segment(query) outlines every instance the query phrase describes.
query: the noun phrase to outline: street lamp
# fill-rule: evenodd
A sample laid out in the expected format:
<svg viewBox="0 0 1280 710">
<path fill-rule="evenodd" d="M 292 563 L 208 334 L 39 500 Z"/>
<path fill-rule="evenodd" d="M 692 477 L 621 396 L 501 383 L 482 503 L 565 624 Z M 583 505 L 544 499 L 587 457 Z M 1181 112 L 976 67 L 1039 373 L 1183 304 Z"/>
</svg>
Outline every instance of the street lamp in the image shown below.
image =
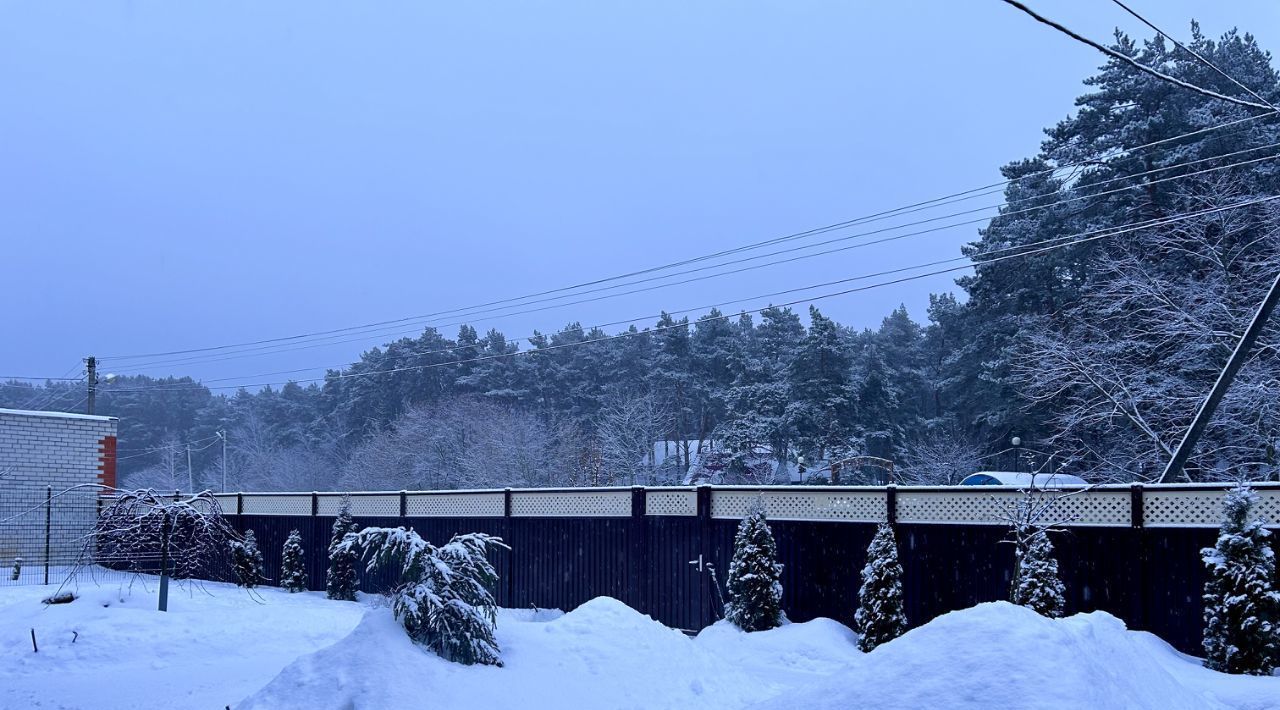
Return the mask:
<svg viewBox="0 0 1280 710">
<path fill-rule="evenodd" d="M 1010 442 L 1014 452 L 1014 473 L 1020 472 L 1020 448 L 1023 442 L 1019 436 L 1013 436 Z"/>
</svg>

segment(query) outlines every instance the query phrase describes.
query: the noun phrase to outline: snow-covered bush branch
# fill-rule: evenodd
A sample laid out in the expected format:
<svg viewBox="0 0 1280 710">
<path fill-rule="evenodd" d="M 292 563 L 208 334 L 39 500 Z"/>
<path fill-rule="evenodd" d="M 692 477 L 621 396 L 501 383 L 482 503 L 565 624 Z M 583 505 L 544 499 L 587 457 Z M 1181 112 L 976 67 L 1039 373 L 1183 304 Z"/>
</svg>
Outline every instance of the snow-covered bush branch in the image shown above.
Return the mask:
<svg viewBox="0 0 1280 710">
<path fill-rule="evenodd" d="M 393 612 L 411 638 L 447 660 L 465 664 L 502 665 L 495 637 L 497 603 L 492 592 L 498 576 L 486 555 L 491 549 L 507 547 L 499 538 L 479 533 L 457 535 L 442 547 L 435 547 L 410 528 L 366 528 L 357 533 L 348 533 L 334 551 L 361 555 L 370 571 L 382 567 L 397 570 L 400 581 L 392 593 Z"/>
</svg>

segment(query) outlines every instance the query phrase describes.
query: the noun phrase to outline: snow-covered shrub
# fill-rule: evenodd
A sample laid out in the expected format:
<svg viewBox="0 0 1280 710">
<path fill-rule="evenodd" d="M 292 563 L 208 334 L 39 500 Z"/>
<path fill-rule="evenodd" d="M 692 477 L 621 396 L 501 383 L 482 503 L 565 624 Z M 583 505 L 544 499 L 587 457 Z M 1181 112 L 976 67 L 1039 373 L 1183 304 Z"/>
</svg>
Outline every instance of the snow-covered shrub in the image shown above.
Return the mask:
<svg viewBox="0 0 1280 710">
<path fill-rule="evenodd" d="M 356 599 L 359 552 L 346 548 L 341 545 L 346 536 L 359 530 L 351 514 L 349 496 L 344 495 L 338 515 L 333 525 L 331 542 L 329 548 L 329 565 L 326 578 L 326 594 L 329 599 L 352 601 Z"/>
<path fill-rule="evenodd" d="M 1063 614 L 1065 607 L 1065 587 L 1060 578 L 1050 534 L 1075 518 L 1068 514 L 1064 514 L 1058 504 L 1061 499 L 1087 492 L 1090 488 L 1083 488 L 1067 493 L 1038 486 L 1034 481 L 1020 491 L 1020 496 L 1005 505 L 1000 517 L 1009 525 L 1009 537 L 1004 541 L 1015 545 L 1015 559 L 1010 591 L 1010 602 L 1027 607 L 1046 617 L 1057 618 Z"/>
<path fill-rule="evenodd" d="M 1053 546 L 1046 529 L 1036 528 L 1027 532 L 1019 542 L 1016 551 L 1015 572 L 1012 585 L 1011 601 L 1015 604 L 1027 607 L 1046 617 L 1055 618 L 1062 616 L 1065 606 L 1065 587 L 1059 577 L 1058 564 L 1053 554 Z"/>
<path fill-rule="evenodd" d="M 1247 485 L 1242 484 L 1228 493 L 1224 502 L 1224 518 L 1215 547 L 1203 549 L 1201 554 L 1208 571 L 1203 597 L 1205 627 L 1203 645 L 1206 655 L 1205 665 L 1214 670 L 1230 673 L 1268 675 L 1280 664 L 1280 592 L 1276 586 L 1276 564 L 1274 552 L 1268 541 L 1270 534 L 1259 520 L 1250 520 L 1250 512 L 1258 497 Z"/>
<path fill-rule="evenodd" d="M 20 579 L 23 560 L 21 557 L 15 557 L 12 568 L 11 577 L 11 581 L 17 581 Z"/>
<path fill-rule="evenodd" d="M 733 558 L 729 569 L 727 583 L 729 600 L 725 606 L 725 618 L 744 631 L 758 631 L 778 627 L 782 621 L 781 603 L 783 590 L 781 582 L 782 565 L 778 563 L 776 544 L 767 522 L 762 502 L 758 498 L 739 526 L 735 537 Z"/>
<path fill-rule="evenodd" d="M 263 558 L 257 544 L 256 537 L 253 530 L 247 530 L 242 540 L 233 540 L 230 544 L 233 568 L 236 585 L 252 589 L 264 580 L 263 565 Z"/>
<path fill-rule="evenodd" d="M 365 558 L 369 572 L 381 566 L 398 569 L 400 581 L 391 594 L 393 612 L 412 640 L 427 647 L 442 658 L 464 664 L 502 665 L 495 637 L 497 604 L 492 592 L 498 576 L 485 554 L 493 547 L 506 547 L 499 538 L 477 533 L 458 535 L 442 547 L 433 546 L 410 528 L 365 528 L 359 532 L 347 534 L 334 550 Z"/>
<path fill-rule="evenodd" d="M 862 584 L 859 593 L 859 607 L 855 614 L 855 628 L 861 634 L 858 645 L 861 650 L 869 652 L 881 644 L 896 638 L 906 631 L 908 622 L 905 613 L 902 583 L 903 570 L 899 561 L 893 527 L 882 522 L 868 548 L 866 562 L 861 571 Z"/>
<path fill-rule="evenodd" d="M 282 549 L 281 566 L 281 586 L 292 593 L 307 591 L 307 576 L 305 568 L 305 555 L 300 532 L 296 529 L 291 531 Z"/>
<path fill-rule="evenodd" d="M 178 579 L 208 577 L 224 567 L 230 548 L 229 542 L 241 537 L 226 520 L 217 499 L 207 491 L 185 497 L 145 490 L 118 491 L 110 503 L 101 510 L 91 534 L 85 537 L 85 545 L 76 568 L 95 563 L 112 568 L 141 573 L 159 573 L 159 561 L 167 555 L 170 575 Z"/>
</svg>

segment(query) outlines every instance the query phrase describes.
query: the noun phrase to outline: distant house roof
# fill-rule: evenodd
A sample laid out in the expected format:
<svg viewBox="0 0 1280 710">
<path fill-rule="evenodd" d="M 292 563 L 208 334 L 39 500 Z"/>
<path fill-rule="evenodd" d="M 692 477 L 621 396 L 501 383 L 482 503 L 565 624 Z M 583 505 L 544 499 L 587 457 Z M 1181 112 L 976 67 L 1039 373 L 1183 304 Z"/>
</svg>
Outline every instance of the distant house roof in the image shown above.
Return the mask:
<svg viewBox="0 0 1280 710">
<path fill-rule="evenodd" d="M 57 418 L 78 419 L 96 421 L 118 421 L 117 417 L 94 415 L 66 412 L 31 410 L 24 410 L 0 408 L 0 415 L 8 415 L 38 417 Z"/>
<path fill-rule="evenodd" d="M 1031 486 L 1046 488 L 1081 485 L 1088 485 L 1085 480 L 1077 476 L 1066 474 L 1053 474 L 1043 473 L 1033 474 L 1025 472 L 1008 472 L 990 471 L 971 474 L 961 481 L 959 485 L 1002 485 L 1026 487 Z"/>
</svg>

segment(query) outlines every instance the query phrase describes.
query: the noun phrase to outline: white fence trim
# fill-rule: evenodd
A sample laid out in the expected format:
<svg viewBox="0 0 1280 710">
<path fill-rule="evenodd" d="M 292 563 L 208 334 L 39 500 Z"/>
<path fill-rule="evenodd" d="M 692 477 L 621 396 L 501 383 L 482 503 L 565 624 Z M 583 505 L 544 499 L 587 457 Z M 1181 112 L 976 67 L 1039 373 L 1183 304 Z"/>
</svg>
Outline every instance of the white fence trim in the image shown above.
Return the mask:
<svg viewBox="0 0 1280 710">
<path fill-rule="evenodd" d="M 894 499 L 894 522 L 908 524 L 1004 525 L 1003 513 L 1022 493 L 1014 486 L 895 487 L 839 486 L 709 486 L 710 516 L 719 519 L 741 519 L 758 495 L 764 502 L 767 515 L 774 520 L 876 523 L 888 519 L 888 501 Z M 353 513 L 358 516 L 398 517 L 403 496 L 407 517 L 503 517 L 509 513 L 511 517 L 631 517 L 633 491 L 643 492 L 646 516 L 697 517 L 699 489 L 687 487 L 621 488 L 592 488 L 387 492 L 352 493 Z M 1137 504 L 1143 527 L 1216 527 L 1220 524 L 1222 499 L 1232 484 L 1163 484 L 1139 486 L 1119 485 L 1094 486 L 1061 499 L 1062 514 L 1054 517 L 1068 519 L 1067 526 L 1133 527 L 1132 511 Z M 216 494 L 226 513 L 234 514 L 240 501 L 245 515 L 311 516 L 314 495 L 318 515 L 334 515 L 342 493 L 260 493 Z M 1269 527 L 1280 528 L 1280 483 L 1253 484 L 1260 500 L 1255 515 Z M 1061 489 L 1047 494 L 1065 494 L 1079 489 Z"/>
</svg>

